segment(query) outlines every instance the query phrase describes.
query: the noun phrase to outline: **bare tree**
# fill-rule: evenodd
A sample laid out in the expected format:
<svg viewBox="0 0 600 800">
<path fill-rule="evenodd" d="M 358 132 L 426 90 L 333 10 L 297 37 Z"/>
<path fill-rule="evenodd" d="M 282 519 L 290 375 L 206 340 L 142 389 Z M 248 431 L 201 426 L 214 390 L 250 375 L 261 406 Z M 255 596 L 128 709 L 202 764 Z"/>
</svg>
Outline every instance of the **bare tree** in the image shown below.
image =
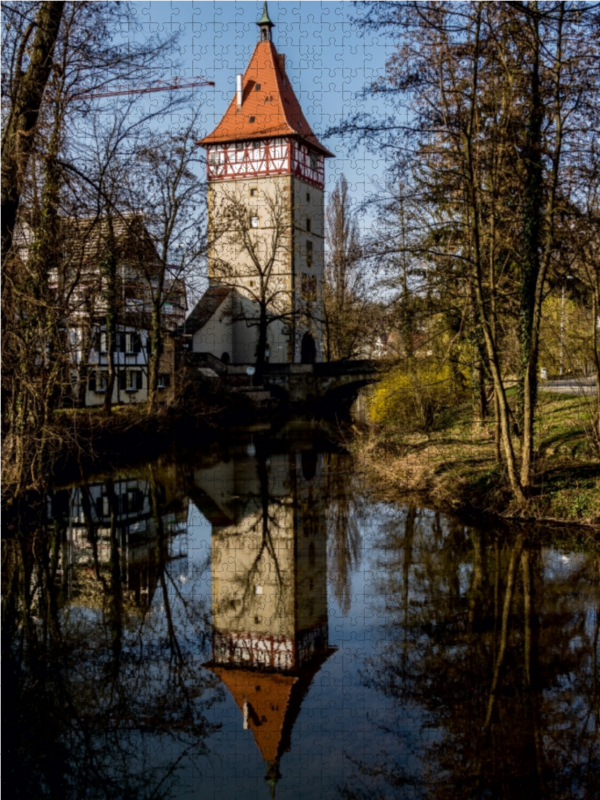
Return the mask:
<svg viewBox="0 0 600 800">
<path fill-rule="evenodd" d="M 149 334 L 150 338 L 149 373 L 149 412 L 154 411 L 157 399 L 160 357 L 162 352 L 165 325 L 168 321 L 167 308 L 178 301 L 182 285 L 199 270 L 199 261 L 206 255 L 207 241 L 203 223 L 205 184 L 194 169 L 199 162 L 195 131 L 200 113 L 198 109 L 192 113 L 180 132 L 157 137 L 152 145 L 142 146 L 137 154 L 133 172 L 128 181 L 132 208 L 144 210 L 144 223 L 156 246 L 157 263 L 141 263 L 136 266 L 143 279 L 150 306 Z"/>
<path fill-rule="evenodd" d="M 120 212 L 105 190 L 104 172 L 116 163 L 114 148 L 104 150 L 105 162 L 101 168 L 90 172 L 90 143 L 93 133 L 94 101 L 88 93 L 118 77 L 137 82 L 149 75 L 174 38 L 139 36 L 128 41 L 126 49 L 110 35 L 116 22 L 130 21 L 134 10 L 126 3 L 81 3 L 12 3 L 3 10 L 3 108 L 9 109 L 3 121 L 3 151 L 2 196 L 3 216 L 2 247 L 5 258 L 2 293 L 4 421 L 8 447 L 3 455 L 11 492 L 34 486 L 47 477 L 62 436 L 53 419 L 54 410 L 70 392 L 74 365 L 69 350 L 69 321 L 75 311 L 82 313 L 85 270 L 72 267 L 66 242 L 74 240 L 63 220 L 103 214 L 108 207 L 117 218 Z M 106 258 L 100 271 L 110 272 L 110 258 Z M 119 105 L 126 119 L 126 102 Z"/>
<path fill-rule="evenodd" d="M 42 99 L 53 64 L 53 53 L 60 28 L 65 2 L 42 2 L 34 19 L 28 20 L 24 4 L 19 4 L 21 8 L 5 8 L 13 28 L 13 35 L 9 37 L 8 50 L 11 63 L 3 91 L 8 97 L 10 104 L 7 118 L 3 123 L 2 138 L 1 235 L 3 260 L 8 254 L 12 245 L 12 239 L 23 186 L 34 142 L 34 134 L 38 121 Z M 27 46 L 34 35 L 30 50 Z"/>
<path fill-rule="evenodd" d="M 400 39 L 389 61 L 385 80 L 372 85 L 373 93 L 386 92 L 390 112 L 385 121 L 356 116 L 337 130 L 359 135 L 387 150 L 394 161 L 408 160 L 420 192 L 428 231 L 422 240 L 422 251 L 436 272 L 440 284 L 452 289 L 446 296 L 465 322 L 460 329 L 470 337 L 482 375 L 492 382 L 504 462 L 515 499 L 525 505 L 534 481 L 534 427 L 542 308 L 551 270 L 565 257 L 560 236 L 568 209 L 567 198 L 575 198 L 581 183 L 581 165 L 591 145 L 597 112 L 597 38 L 593 35 L 594 9 L 574 3 L 498 3 L 485 5 L 464 3 L 388 3 L 371 5 L 363 18 L 365 26 L 392 31 Z M 508 376 L 517 378 L 519 400 L 513 413 L 507 392 Z M 393 101 L 400 100 L 398 111 L 411 105 L 407 124 L 393 116 Z M 516 359 L 506 358 L 505 335 L 516 340 Z"/>
<path fill-rule="evenodd" d="M 330 197 L 326 212 L 326 244 L 327 250 L 323 286 L 323 316 L 327 361 L 352 359 L 358 356 L 372 333 L 367 289 L 364 271 L 366 262 L 361 247 L 357 222 L 351 206 L 347 179 L 341 174 Z"/>
</svg>

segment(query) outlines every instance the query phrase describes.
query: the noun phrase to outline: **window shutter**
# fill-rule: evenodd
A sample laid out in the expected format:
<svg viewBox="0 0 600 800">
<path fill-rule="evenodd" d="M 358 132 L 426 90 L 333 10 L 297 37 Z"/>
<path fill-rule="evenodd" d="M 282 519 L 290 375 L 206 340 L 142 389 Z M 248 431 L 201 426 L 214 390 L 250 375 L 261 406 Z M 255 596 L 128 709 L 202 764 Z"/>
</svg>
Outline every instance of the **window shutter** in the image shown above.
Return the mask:
<svg viewBox="0 0 600 800">
<path fill-rule="evenodd" d="M 133 352 L 136 353 L 140 353 L 141 349 L 141 342 L 139 333 L 134 333 L 133 336 Z"/>
<path fill-rule="evenodd" d="M 152 352 L 152 344 L 151 335 L 149 332 L 147 335 L 146 344 L 146 348 L 149 356 Z"/>
<path fill-rule="evenodd" d="M 127 387 L 126 386 L 126 372 L 124 371 L 119 374 L 119 389 L 124 391 Z"/>
<path fill-rule="evenodd" d="M 125 335 L 124 333 L 120 333 L 118 334 L 117 335 L 117 351 L 124 352 L 126 347 Z"/>
<path fill-rule="evenodd" d="M 96 389 L 96 375 L 95 371 L 91 371 L 89 375 L 89 380 L 88 384 L 90 392 L 91 391 L 95 391 Z"/>
<path fill-rule="evenodd" d="M 137 371 L 137 389 L 139 390 L 143 388 L 143 375 L 141 371 Z"/>
</svg>

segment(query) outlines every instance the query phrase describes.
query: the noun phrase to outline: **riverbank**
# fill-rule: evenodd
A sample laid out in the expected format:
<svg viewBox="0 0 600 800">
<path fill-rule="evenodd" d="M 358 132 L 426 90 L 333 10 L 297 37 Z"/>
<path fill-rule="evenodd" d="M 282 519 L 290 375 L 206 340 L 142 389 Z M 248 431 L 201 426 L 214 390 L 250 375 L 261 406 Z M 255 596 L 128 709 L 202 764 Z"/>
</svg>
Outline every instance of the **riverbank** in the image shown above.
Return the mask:
<svg viewBox="0 0 600 800">
<path fill-rule="evenodd" d="M 586 398 L 547 394 L 540 398 L 537 428 L 536 488 L 526 509 L 519 508 L 513 500 L 503 466 L 496 462 L 493 425 L 474 427 L 469 406 L 461 407 L 450 411 L 443 427 L 428 435 L 368 427 L 357 434 L 351 449 L 361 465 L 366 479 L 382 499 L 397 499 L 399 492 L 412 493 L 441 509 L 509 518 L 589 526 L 600 533 L 600 460 L 595 453 L 589 434 L 590 408 Z"/>
<path fill-rule="evenodd" d="M 29 503 L 35 495 L 57 481 L 71 480 L 85 472 L 130 465 L 143 460 L 154 458 L 175 447 L 202 446 L 237 428 L 248 428 L 277 420 L 282 413 L 281 409 L 257 405 L 243 393 L 230 392 L 204 387 L 201 392 L 197 390 L 173 401 L 161 403 L 151 412 L 147 404 L 115 405 L 108 416 L 102 408 L 62 409 L 56 410 L 48 427 L 49 451 L 46 460 L 45 474 L 38 477 L 18 497 L 12 490 L 13 482 L 10 464 L 3 464 L 3 503 L 5 508 L 17 500 Z"/>
</svg>

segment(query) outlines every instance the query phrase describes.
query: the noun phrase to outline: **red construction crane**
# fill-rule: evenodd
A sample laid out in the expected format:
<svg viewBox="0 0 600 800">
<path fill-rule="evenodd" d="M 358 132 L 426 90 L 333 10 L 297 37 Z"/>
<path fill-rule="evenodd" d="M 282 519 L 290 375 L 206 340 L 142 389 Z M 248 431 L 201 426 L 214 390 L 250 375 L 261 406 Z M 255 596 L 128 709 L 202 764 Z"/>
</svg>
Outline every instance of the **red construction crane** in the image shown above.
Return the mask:
<svg viewBox="0 0 600 800">
<path fill-rule="evenodd" d="M 124 84 L 118 84 L 114 90 L 102 92 L 100 91 L 95 91 L 79 95 L 75 95 L 73 99 L 91 99 L 95 98 L 148 93 L 166 91 L 170 91 L 189 88 L 197 88 L 205 86 L 215 86 L 215 82 L 206 80 L 202 75 L 196 78 L 190 79 L 182 79 L 175 77 L 171 83 L 163 80 L 159 80 L 151 84 L 143 85 L 136 87 L 128 87 Z"/>
</svg>

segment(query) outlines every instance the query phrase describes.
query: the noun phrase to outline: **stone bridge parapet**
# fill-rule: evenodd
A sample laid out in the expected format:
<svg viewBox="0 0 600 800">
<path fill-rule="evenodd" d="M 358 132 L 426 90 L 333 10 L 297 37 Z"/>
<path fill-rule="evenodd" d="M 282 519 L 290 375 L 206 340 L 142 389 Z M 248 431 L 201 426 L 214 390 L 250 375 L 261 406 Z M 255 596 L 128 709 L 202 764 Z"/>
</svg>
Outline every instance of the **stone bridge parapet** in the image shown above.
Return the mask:
<svg viewBox="0 0 600 800">
<path fill-rule="evenodd" d="M 264 388 L 270 390 L 272 395 L 295 405 L 302 405 L 327 400 L 342 402 L 356 396 L 361 387 L 379 380 L 379 373 L 377 362 L 366 360 L 355 360 L 306 364 L 265 364 L 263 376 Z M 197 366 L 210 367 L 222 380 L 233 388 L 251 387 L 253 377 L 248 374 L 254 365 L 250 364 L 227 365 L 213 356 L 204 358 L 205 354 L 194 354 Z"/>
</svg>

